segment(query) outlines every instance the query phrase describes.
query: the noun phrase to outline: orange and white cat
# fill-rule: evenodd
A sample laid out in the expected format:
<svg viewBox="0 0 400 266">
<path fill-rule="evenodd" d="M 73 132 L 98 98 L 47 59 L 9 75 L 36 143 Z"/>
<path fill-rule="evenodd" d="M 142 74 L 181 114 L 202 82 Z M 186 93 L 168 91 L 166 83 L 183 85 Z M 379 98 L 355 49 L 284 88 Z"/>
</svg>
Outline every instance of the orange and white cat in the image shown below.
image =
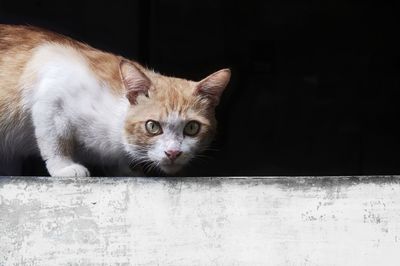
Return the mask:
<svg viewBox="0 0 400 266">
<path fill-rule="evenodd" d="M 85 164 L 90 163 L 119 166 L 119 175 L 133 175 L 129 167 L 130 162 L 146 162 L 170 174 L 177 172 L 209 144 L 215 131 L 216 125 L 214 110 L 230 78 L 230 69 L 224 69 L 214 73 L 198 82 L 161 75 L 125 58 L 98 50 L 64 36 L 33 27 L 23 26 L 0 25 L 0 169 L 5 169 L 27 155 L 40 154 L 51 176 L 89 176 L 90 174 Z"/>
</svg>

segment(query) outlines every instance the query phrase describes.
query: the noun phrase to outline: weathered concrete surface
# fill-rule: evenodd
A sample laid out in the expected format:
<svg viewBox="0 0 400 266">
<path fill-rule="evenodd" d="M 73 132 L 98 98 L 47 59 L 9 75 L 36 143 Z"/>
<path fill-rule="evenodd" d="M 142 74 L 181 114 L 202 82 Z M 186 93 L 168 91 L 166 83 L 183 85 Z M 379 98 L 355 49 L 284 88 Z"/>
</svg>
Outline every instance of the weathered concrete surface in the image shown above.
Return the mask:
<svg viewBox="0 0 400 266">
<path fill-rule="evenodd" d="M 0 265 L 322 265 L 400 265 L 400 179 L 396 177 L 355 177 L 293 178 L 218 178 L 160 179 L 128 178 L 116 179 L 100 178 L 68 180 L 45 178 L 0 178 Z"/>
</svg>

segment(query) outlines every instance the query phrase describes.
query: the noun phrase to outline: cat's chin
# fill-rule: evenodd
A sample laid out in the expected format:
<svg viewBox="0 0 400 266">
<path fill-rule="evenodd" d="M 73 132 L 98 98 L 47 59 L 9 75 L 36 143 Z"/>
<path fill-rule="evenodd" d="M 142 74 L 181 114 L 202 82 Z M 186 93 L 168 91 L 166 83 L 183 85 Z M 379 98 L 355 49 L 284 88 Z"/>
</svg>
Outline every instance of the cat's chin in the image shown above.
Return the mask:
<svg viewBox="0 0 400 266">
<path fill-rule="evenodd" d="M 169 175 L 172 175 L 177 173 L 182 169 L 183 165 L 177 164 L 162 164 L 159 166 L 161 170 L 165 173 Z"/>
</svg>

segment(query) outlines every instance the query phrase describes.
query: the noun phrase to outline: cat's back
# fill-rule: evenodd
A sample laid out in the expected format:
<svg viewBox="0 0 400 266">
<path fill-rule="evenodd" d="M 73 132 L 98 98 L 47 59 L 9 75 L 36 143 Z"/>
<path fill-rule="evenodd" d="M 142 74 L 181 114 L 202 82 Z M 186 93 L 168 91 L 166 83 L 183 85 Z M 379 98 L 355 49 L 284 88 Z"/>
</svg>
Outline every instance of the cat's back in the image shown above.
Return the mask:
<svg viewBox="0 0 400 266">
<path fill-rule="evenodd" d="M 2 94 L 7 94 L 21 86 L 21 76 L 27 71 L 28 64 L 35 60 L 37 64 L 28 71 L 34 72 L 51 61 L 59 60 L 56 65 L 62 65 L 62 61 L 68 61 L 78 67 L 85 68 L 98 79 L 107 82 L 111 88 L 119 92 L 121 87 L 119 69 L 119 64 L 122 57 L 102 51 L 63 35 L 32 26 L 8 25 L 0 24 L 0 101 Z M 32 72 L 30 76 L 34 76 Z"/>
<path fill-rule="evenodd" d="M 19 49 L 20 50 L 24 49 L 28 50 L 39 43 L 51 39 L 55 39 L 56 35 L 48 31 L 43 30 L 36 27 L 31 26 L 17 25 L 12 25 L 0 24 L 0 53 Z"/>
<path fill-rule="evenodd" d="M 8 25 L 0 24 L 0 74 L 2 78 L 2 84 L 4 84 L 4 80 L 10 80 L 10 77 L 16 77 L 21 74 L 26 64 L 29 60 L 33 53 L 34 49 L 43 43 L 50 42 L 62 42 L 63 40 L 62 36 L 30 26 Z M 5 87 L 5 85 L 0 85 L 0 86 Z"/>
<path fill-rule="evenodd" d="M 66 70 L 68 69 L 77 73 L 80 69 L 92 74 L 97 79 L 108 82 L 110 86 L 116 90 L 120 89 L 119 72 L 119 67 L 120 57 L 109 53 L 103 52 L 81 42 L 74 40 L 69 37 L 31 26 L 9 25 L 0 24 L 0 119 L 6 115 L 18 113 L 22 103 L 21 99 L 23 90 L 31 85 L 37 77 L 37 73 L 47 65 L 51 63 L 59 68 L 64 66 Z M 65 67 L 68 63 L 70 67 Z"/>
<path fill-rule="evenodd" d="M 28 115 L 23 112 L 21 78 L 27 63 L 32 56 L 34 48 L 51 38 L 49 36 L 35 28 L 27 26 L 16 26 L 0 24 L 0 144 L 1 148 L 0 155 L 0 159 L 5 156 L 5 151 L 8 157 L 15 150 L 20 150 L 24 147 L 33 147 L 29 137 L 31 129 Z M 10 150 L 9 147 L 15 147 Z"/>
<path fill-rule="evenodd" d="M 29 26 L 20 26 L 0 24 L 0 118 L 2 123 L 5 124 L 5 120 L 20 114 L 21 100 L 21 77 L 28 61 L 29 61 L 33 54 L 34 49 L 42 43 L 52 40 L 55 40 L 55 36 L 49 33 L 42 31 L 37 28 Z"/>
</svg>

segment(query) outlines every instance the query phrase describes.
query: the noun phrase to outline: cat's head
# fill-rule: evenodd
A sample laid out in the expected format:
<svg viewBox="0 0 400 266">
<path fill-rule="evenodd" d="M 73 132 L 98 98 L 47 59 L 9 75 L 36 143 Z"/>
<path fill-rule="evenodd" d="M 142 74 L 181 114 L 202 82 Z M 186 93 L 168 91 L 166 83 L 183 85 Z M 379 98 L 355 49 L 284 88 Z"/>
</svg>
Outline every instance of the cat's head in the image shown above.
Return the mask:
<svg viewBox="0 0 400 266">
<path fill-rule="evenodd" d="M 177 172 L 200 152 L 205 149 L 212 139 L 216 129 L 216 121 L 214 112 L 222 93 L 230 80 L 230 69 L 224 69 L 216 72 L 198 82 L 190 81 L 183 79 L 168 77 L 143 69 L 128 61 L 122 61 L 120 68 L 121 76 L 125 86 L 130 105 L 125 125 L 125 134 L 127 142 L 127 149 L 137 161 L 141 161 L 151 166 L 157 167 L 167 174 L 173 174 Z"/>
</svg>

